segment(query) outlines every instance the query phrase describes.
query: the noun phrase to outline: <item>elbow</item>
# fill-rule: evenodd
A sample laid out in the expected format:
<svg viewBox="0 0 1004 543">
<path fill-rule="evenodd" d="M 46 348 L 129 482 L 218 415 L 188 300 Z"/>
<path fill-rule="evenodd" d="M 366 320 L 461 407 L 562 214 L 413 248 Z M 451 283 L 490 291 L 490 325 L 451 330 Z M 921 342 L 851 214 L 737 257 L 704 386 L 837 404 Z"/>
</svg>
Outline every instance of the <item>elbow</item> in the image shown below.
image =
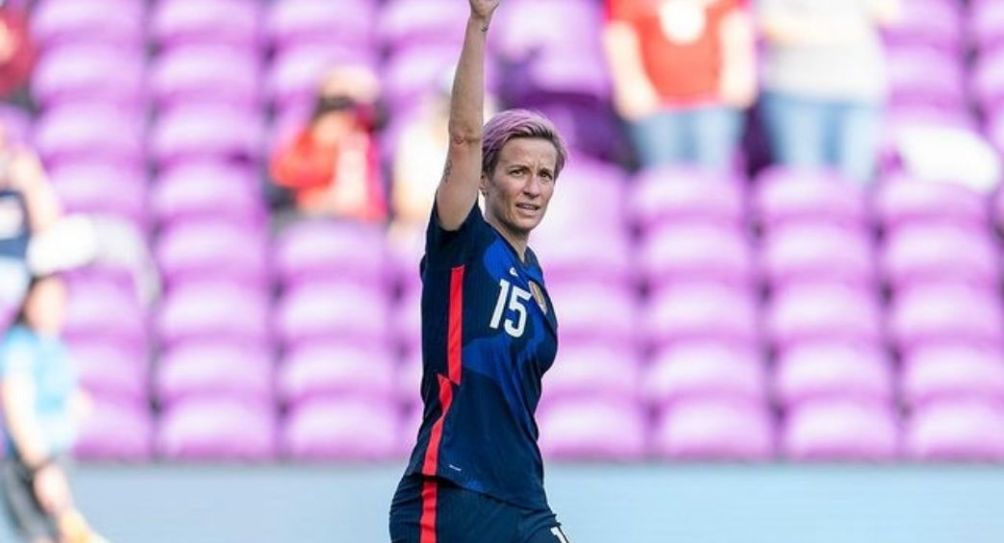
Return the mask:
<svg viewBox="0 0 1004 543">
<path fill-rule="evenodd" d="M 481 128 L 465 127 L 455 126 L 451 124 L 449 131 L 449 138 L 451 146 L 458 147 L 469 147 L 480 146 L 483 136 Z"/>
</svg>

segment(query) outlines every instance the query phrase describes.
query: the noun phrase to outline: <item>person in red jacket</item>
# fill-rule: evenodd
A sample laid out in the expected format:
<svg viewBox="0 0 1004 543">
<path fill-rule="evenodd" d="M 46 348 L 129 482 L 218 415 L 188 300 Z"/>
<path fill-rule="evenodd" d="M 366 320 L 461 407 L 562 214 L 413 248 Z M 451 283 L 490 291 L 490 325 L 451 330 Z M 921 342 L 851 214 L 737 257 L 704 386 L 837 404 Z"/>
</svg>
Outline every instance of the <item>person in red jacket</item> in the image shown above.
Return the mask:
<svg viewBox="0 0 1004 543">
<path fill-rule="evenodd" d="M 22 98 L 20 91 L 24 90 L 31 73 L 35 58 L 35 46 L 31 43 L 26 14 L 10 1 L 0 0 L 0 99 L 15 98 Z"/>
<path fill-rule="evenodd" d="M 277 185 L 293 192 L 298 211 L 307 216 L 323 216 L 372 222 L 383 221 L 387 215 L 385 190 L 382 182 L 375 126 L 375 85 L 370 84 L 371 72 L 357 68 L 342 68 L 332 72 L 323 85 L 306 126 L 278 148 L 271 161 L 271 175 Z"/>
</svg>

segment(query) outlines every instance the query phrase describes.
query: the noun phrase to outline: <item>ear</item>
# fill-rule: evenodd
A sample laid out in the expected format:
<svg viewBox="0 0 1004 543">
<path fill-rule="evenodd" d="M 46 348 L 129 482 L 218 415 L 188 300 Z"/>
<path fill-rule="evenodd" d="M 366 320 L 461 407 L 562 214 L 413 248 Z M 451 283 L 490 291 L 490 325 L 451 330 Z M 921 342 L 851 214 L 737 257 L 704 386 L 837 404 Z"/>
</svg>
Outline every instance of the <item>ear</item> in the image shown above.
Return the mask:
<svg viewBox="0 0 1004 543">
<path fill-rule="evenodd" d="M 479 181 L 479 191 L 483 196 L 487 196 L 487 193 L 489 181 L 487 175 L 483 173 L 482 174 Z"/>
</svg>

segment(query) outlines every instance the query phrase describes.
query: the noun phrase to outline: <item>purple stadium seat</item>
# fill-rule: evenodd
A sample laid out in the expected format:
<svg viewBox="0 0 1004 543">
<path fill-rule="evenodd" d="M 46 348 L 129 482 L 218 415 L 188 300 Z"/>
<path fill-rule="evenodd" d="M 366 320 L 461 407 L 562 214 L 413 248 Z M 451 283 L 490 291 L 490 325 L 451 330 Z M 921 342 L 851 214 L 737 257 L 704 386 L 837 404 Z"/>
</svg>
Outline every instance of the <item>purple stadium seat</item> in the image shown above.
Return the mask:
<svg viewBox="0 0 1004 543">
<path fill-rule="evenodd" d="M 996 289 L 991 290 L 958 283 L 924 284 L 899 292 L 895 297 L 890 309 L 887 325 L 892 338 L 900 348 L 908 351 L 925 344 L 952 342 L 970 342 L 976 345 L 1000 346 L 1004 340 L 1004 322 Z"/>
<path fill-rule="evenodd" d="M 276 238 L 272 260 L 279 275 L 287 285 L 310 280 L 336 278 L 340 281 L 353 280 L 365 284 L 379 286 L 389 279 L 389 256 L 386 249 L 385 235 L 381 228 L 360 224 L 321 219 L 299 220 L 287 226 Z M 412 263 L 416 271 L 418 262 Z"/>
<path fill-rule="evenodd" d="M 937 221 L 950 221 L 983 229 L 987 223 L 989 209 L 985 198 L 974 190 L 958 183 L 922 181 L 911 179 L 905 176 L 898 176 L 883 181 L 874 193 L 873 208 L 880 221 L 886 225 L 894 227 L 905 223 Z"/>
<path fill-rule="evenodd" d="M 406 48 L 417 45 L 444 44 L 456 47 L 462 41 L 467 20 L 467 14 L 462 10 L 457 10 L 455 4 L 449 0 L 394 0 L 380 9 L 376 27 L 377 33 L 382 43 L 390 47 L 392 51 Z"/>
<path fill-rule="evenodd" d="M 1000 259 L 996 242 L 990 235 L 989 230 L 968 229 L 954 224 L 930 223 L 926 224 L 914 224 L 895 229 L 888 233 L 881 260 L 884 273 L 891 283 L 899 287 L 919 282 L 945 280 L 968 281 L 978 285 L 993 286 L 999 282 L 1000 272 Z"/>
<path fill-rule="evenodd" d="M 545 49 L 531 56 L 528 64 L 518 67 L 515 71 L 507 73 L 505 82 L 510 83 L 519 78 L 520 84 L 508 89 L 516 103 L 533 105 L 553 100 L 567 100 L 590 104 L 603 103 L 609 100 L 611 89 L 611 79 L 603 55 L 600 51 L 563 50 Z"/>
<path fill-rule="evenodd" d="M 326 41 L 312 41 L 283 47 L 275 56 L 264 83 L 267 95 L 281 112 L 291 107 L 306 103 L 309 110 L 310 103 L 317 92 L 319 83 L 328 70 L 336 66 L 362 66 L 375 68 L 377 61 L 375 52 L 360 46 L 332 44 Z"/>
<path fill-rule="evenodd" d="M 746 398 L 752 401 L 766 401 L 766 376 L 761 354 L 752 347 L 698 341 L 677 344 L 659 351 L 646 369 L 642 384 L 643 397 L 651 404 L 660 405 L 700 398 Z"/>
<path fill-rule="evenodd" d="M 964 67 L 958 52 L 944 52 L 935 50 L 914 48 L 900 49 L 892 48 L 888 55 L 888 69 L 893 101 L 900 104 L 916 104 L 933 105 L 939 107 L 958 107 L 966 103 L 964 81 Z"/>
<path fill-rule="evenodd" d="M 145 402 L 137 403 L 104 400 L 100 396 L 95 398 L 93 412 L 83 420 L 73 451 L 76 458 L 84 460 L 109 460 L 139 462 L 147 462 L 153 458 L 153 436 L 154 430 L 149 406 Z"/>
<path fill-rule="evenodd" d="M 500 53 L 507 59 L 516 60 L 527 57 L 539 51 L 574 51 L 584 53 L 595 53 L 601 49 L 602 12 L 599 4 L 574 0 L 551 0 L 547 2 L 522 0 L 509 3 L 506 10 L 500 10 L 496 15 L 496 25 L 498 29 L 495 35 Z M 576 32 L 554 32 L 554 21 L 560 21 L 563 27 L 581 29 Z"/>
<path fill-rule="evenodd" d="M 162 353 L 159 359 L 154 388 L 157 396 L 164 405 L 170 405 L 193 397 L 232 398 L 246 398 L 252 400 L 270 400 L 273 386 L 273 375 L 271 358 L 268 349 L 263 345 L 208 340 L 204 341 L 183 342 Z"/>
<path fill-rule="evenodd" d="M 318 397 L 340 397 L 357 396 L 376 400 L 394 398 L 396 360 L 390 349 L 379 345 L 366 347 L 346 345 L 332 342 L 321 342 L 303 345 L 285 355 L 278 369 L 276 387 L 279 400 L 295 404 Z"/>
<path fill-rule="evenodd" d="M 283 425 L 280 439 L 283 456 L 299 461 L 346 460 L 383 460 L 398 457 L 400 448 L 398 439 L 401 429 L 401 416 L 399 410 L 390 402 L 351 398 L 326 398 L 302 403 L 293 407 Z"/>
<path fill-rule="evenodd" d="M 773 424 L 763 402 L 739 398 L 703 398 L 679 402 L 662 410 L 653 429 L 651 448 L 656 456 L 676 460 L 711 460 L 758 461 L 771 459 L 774 455 L 775 439 Z"/>
<path fill-rule="evenodd" d="M 196 281 L 174 285 L 162 300 L 157 321 L 157 329 L 160 341 L 166 346 L 182 341 L 200 339 L 214 339 L 253 343 L 266 342 L 269 338 L 269 301 L 264 291 L 239 284 L 232 281 L 220 280 L 216 281 Z"/>
<path fill-rule="evenodd" d="M 266 461 L 275 459 L 277 428 L 276 415 L 270 402 L 205 397 L 194 398 L 176 403 L 163 412 L 156 440 L 157 451 L 164 459 L 186 461 Z"/>
<path fill-rule="evenodd" d="M 377 3 L 367 0 L 345 0 L 334 2 L 327 0 L 280 0 L 273 3 L 267 16 L 267 30 L 273 42 L 283 46 L 295 41 L 322 39 L 336 34 L 343 43 L 367 49 L 372 44 Z"/>
<path fill-rule="evenodd" d="M 766 307 L 764 325 L 774 343 L 782 347 L 794 344 L 815 341 L 832 341 L 872 343 L 882 341 L 882 317 L 877 296 L 869 291 L 838 283 L 796 283 L 776 289 Z"/>
<path fill-rule="evenodd" d="M 108 281 L 89 281 L 85 279 L 74 279 L 69 282 L 69 300 L 64 331 L 64 336 L 71 341 L 76 338 L 84 338 L 122 343 L 139 348 L 147 343 L 147 322 L 145 313 L 132 291 L 124 289 Z"/>
<path fill-rule="evenodd" d="M 896 459 L 899 447 L 899 432 L 897 420 L 889 405 L 883 402 L 871 402 L 854 399 L 842 399 L 836 398 L 805 403 L 788 410 L 782 430 L 781 446 L 783 455 L 789 459 L 799 461 L 831 461 L 835 460 L 882 461 Z"/>
<path fill-rule="evenodd" d="M 403 294 L 403 296 L 393 308 L 394 334 L 402 349 L 408 352 L 421 347 L 421 290 L 416 288 Z"/>
<path fill-rule="evenodd" d="M 998 403 L 975 399 L 962 399 L 953 401 L 932 402 L 913 411 L 906 424 L 905 449 L 908 456 L 915 459 L 934 461 L 1004 461 L 1004 408 Z"/>
<path fill-rule="evenodd" d="M 76 160 L 58 165 L 50 169 L 49 176 L 56 193 L 67 212 L 100 215 L 110 215 L 125 219 L 143 229 L 147 220 L 147 186 L 144 172 L 138 168 L 128 168 L 109 162 Z"/>
<path fill-rule="evenodd" d="M 874 247 L 869 235 L 861 229 L 850 228 L 830 223 L 806 223 L 787 226 L 778 226 L 767 231 L 759 255 L 766 275 L 773 284 L 812 281 L 834 281 L 865 286 L 873 285 L 876 278 Z"/>
<path fill-rule="evenodd" d="M 1000 349 L 988 348 L 960 343 L 953 343 L 917 348 L 904 357 L 901 384 L 902 397 L 905 403 L 912 406 L 919 406 L 936 401 L 972 398 L 983 398 L 991 400 L 1004 400 L 1004 352 Z"/>
<path fill-rule="evenodd" d="M 200 279 L 218 277 L 246 282 L 252 285 L 264 285 L 268 276 L 267 236 L 262 227 L 254 227 L 235 221 L 207 218 L 185 220 L 165 225 L 156 243 L 155 254 L 160 271 L 168 282 L 176 282 L 194 278 Z"/>
<path fill-rule="evenodd" d="M 760 222 L 768 225 L 791 220 L 805 220 L 837 222 L 855 226 L 864 223 L 867 213 L 863 192 L 860 186 L 831 172 L 816 170 L 806 170 L 776 166 L 762 172 L 755 181 L 755 190 L 751 203 L 756 217 Z"/>
<path fill-rule="evenodd" d="M 455 68 L 458 59 L 455 46 L 435 45 L 413 46 L 397 52 L 390 57 L 383 69 L 383 78 L 384 92 L 392 108 L 409 104 L 432 91 L 443 88 L 448 76 Z M 485 67 L 487 88 L 493 89 L 491 74 L 493 70 L 490 65 Z"/>
<path fill-rule="evenodd" d="M 573 234 L 574 229 L 563 230 L 542 228 L 540 232 L 535 231 L 531 244 L 534 251 L 546 262 L 547 280 L 552 283 L 571 281 L 599 280 L 619 284 L 636 279 L 637 269 L 633 262 L 635 255 L 630 238 L 619 224 L 612 224 L 607 228 L 599 229 L 595 233 L 580 231 L 578 235 Z M 603 247 L 603 251 L 597 251 L 595 247 Z"/>
<path fill-rule="evenodd" d="M 713 223 L 665 223 L 660 227 L 648 231 L 638 250 L 639 270 L 651 281 L 684 281 L 691 279 L 722 282 L 740 287 L 749 286 L 754 279 L 754 269 L 753 254 L 749 238 L 745 231 L 733 227 L 717 225 Z"/>
<path fill-rule="evenodd" d="M 663 221 L 675 223 L 697 220 L 722 223 L 727 226 L 741 226 L 745 218 L 745 205 L 742 185 L 738 181 L 720 173 L 695 167 L 672 165 L 641 171 L 633 180 L 633 188 L 629 203 L 629 211 L 634 222 L 643 228 L 649 228 Z"/>
<path fill-rule="evenodd" d="M 259 178 L 253 169 L 239 167 L 219 161 L 200 161 L 180 164 L 160 174 L 151 193 L 150 204 L 153 218 L 162 223 L 180 223 L 184 221 L 213 217 L 235 223 L 258 225 L 264 223 L 265 213 Z"/>
<path fill-rule="evenodd" d="M 259 45 L 261 31 L 263 3 L 240 0 L 216 0 L 209 2 L 202 0 L 165 0 L 157 3 L 153 9 L 150 22 L 150 34 L 159 44 L 170 44 L 200 42 L 225 43 L 252 50 Z"/>
<path fill-rule="evenodd" d="M 258 107 L 261 98 L 260 85 L 261 71 L 259 58 L 252 51 L 222 44 L 176 46 L 162 52 L 151 68 L 150 83 L 153 96 L 164 106 L 169 107 L 176 104 L 211 103 L 251 109 Z M 219 66 L 227 66 L 227 70 L 220 70 Z"/>
<path fill-rule="evenodd" d="M 792 407 L 805 403 L 838 398 L 891 402 L 893 393 L 893 377 L 889 356 L 877 345 L 820 342 L 793 346 L 779 354 L 773 380 L 775 396 L 782 405 Z"/>
<path fill-rule="evenodd" d="M 360 344 L 385 343 L 388 339 L 390 331 L 390 313 L 387 292 L 380 288 L 365 288 L 353 283 L 328 281 L 324 282 L 306 282 L 288 289 L 277 303 L 273 316 L 275 330 L 281 340 L 288 346 L 306 341 L 323 340 L 342 340 Z"/>
<path fill-rule="evenodd" d="M 149 396 L 149 354 L 142 348 L 105 340 L 93 340 L 85 337 L 76 339 L 69 343 L 70 355 L 78 370 L 82 387 L 91 394 L 98 397 L 135 404 L 145 402 Z"/>
<path fill-rule="evenodd" d="M 978 56 L 971 69 L 969 81 L 973 96 L 984 110 L 994 110 L 1004 103 L 1004 71 L 1001 67 L 1004 55 L 1004 31 L 998 37 L 998 46 L 995 50 L 982 53 Z"/>
<path fill-rule="evenodd" d="M 688 283 L 661 289 L 653 293 L 648 299 L 641 327 L 650 345 L 657 347 L 683 340 L 715 340 L 743 345 L 753 344 L 759 339 L 756 301 L 749 290 L 704 283 Z"/>
<path fill-rule="evenodd" d="M 962 22 L 961 14 L 963 10 L 957 3 L 938 0 L 912 0 L 903 6 L 901 19 L 887 30 L 887 41 L 894 46 L 916 46 L 937 48 L 946 52 L 960 53 L 963 45 Z"/>
<path fill-rule="evenodd" d="M 38 151 L 47 163 L 56 163 L 66 160 L 90 160 L 103 159 L 128 164 L 142 164 L 144 153 L 142 119 L 121 110 L 111 103 L 67 105 L 46 111 L 38 120 L 35 127 L 34 142 Z"/>
<path fill-rule="evenodd" d="M 572 398 L 586 398 L 635 399 L 641 379 L 641 363 L 637 355 L 618 346 L 599 343 L 585 344 L 585 343 L 562 346 L 552 367 L 544 376 L 542 385 L 543 393 L 542 402 L 551 403 Z"/>
<path fill-rule="evenodd" d="M 119 47 L 108 44 L 83 43 L 66 45 L 47 50 L 40 58 L 34 70 L 30 85 L 33 97 L 41 104 L 48 107 L 67 102 L 85 99 L 105 101 L 137 111 L 141 109 L 145 92 L 144 61 L 136 49 Z"/>
<path fill-rule="evenodd" d="M 171 109 L 165 113 L 153 124 L 150 144 L 153 156 L 162 166 L 181 159 L 202 158 L 219 158 L 253 160 L 260 156 L 262 151 L 264 124 L 257 111 L 217 105 L 191 105 Z"/>
<path fill-rule="evenodd" d="M 396 398 L 397 402 L 403 405 L 408 409 L 417 409 L 421 412 L 421 399 L 420 390 L 423 370 L 422 357 L 420 350 L 413 350 L 409 355 L 405 356 L 402 362 L 396 372 L 397 379 L 396 390 Z M 416 424 L 415 428 L 416 432 L 418 428 Z"/>
<path fill-rule="evenodd" d="M 632 291 L 627 285 L 613 285 L 594 282 L 567 282 L 547 285 L 548 295 L 559 314 L 560 323 L 559 334 L 562 341 L 574 341 L 578 339 L 586 339 L 610 342 L 623 345 L 631 345 L 638 337 L 637 327 L 639 319 L 637 304 Z"/>
<path fill-rule="evenodd" d="M 967 31 L 980 53 L 997 50 L 1004 45 L 1004 7 L 997 0 L 972 0 L 969 6 L 967 24 Z"/>
<path fill-rule="evenodd" d="M 540 431 L 539 445 L 544 458 L 586 460 L 611 460 L 628 461 L 641 459 L 645 453 L 646 429 L 646 418 L 640 406 L 632 399 L 579 398 L 557 401 L 541 408 L 536 416 Z"/>
<path fill-rule="evenodd" d="M 65 41 L 86 41 L 106 43 L 117 46 L 132 47 L 140 46 L 144 40 L 144 3 L 140 0 L 40 0 L 33 10 L 31 20 L 31 33 L 34 40 L 46 47 Z M 108 13 L 114 13 L 115 17 L 109 17 Z"/>
</svg>

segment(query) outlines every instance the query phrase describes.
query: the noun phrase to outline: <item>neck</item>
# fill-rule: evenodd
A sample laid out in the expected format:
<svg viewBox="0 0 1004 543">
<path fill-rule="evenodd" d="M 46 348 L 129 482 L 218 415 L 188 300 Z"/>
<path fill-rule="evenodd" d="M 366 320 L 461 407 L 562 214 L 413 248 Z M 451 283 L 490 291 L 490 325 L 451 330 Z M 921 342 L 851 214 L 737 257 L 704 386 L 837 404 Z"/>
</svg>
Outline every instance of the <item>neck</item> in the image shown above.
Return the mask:
<svg viewBox="0 0 1004 543">
<path fill-rule="evenodd" d="M 526 259 L 526 250 L 528 243 L 528 233 L 514 232 L 492 216 L 488 216 L 485 220 L 496 229 L 513 247 L 516 251 L 520 261 L 525 263 Z"/>
</svg>

